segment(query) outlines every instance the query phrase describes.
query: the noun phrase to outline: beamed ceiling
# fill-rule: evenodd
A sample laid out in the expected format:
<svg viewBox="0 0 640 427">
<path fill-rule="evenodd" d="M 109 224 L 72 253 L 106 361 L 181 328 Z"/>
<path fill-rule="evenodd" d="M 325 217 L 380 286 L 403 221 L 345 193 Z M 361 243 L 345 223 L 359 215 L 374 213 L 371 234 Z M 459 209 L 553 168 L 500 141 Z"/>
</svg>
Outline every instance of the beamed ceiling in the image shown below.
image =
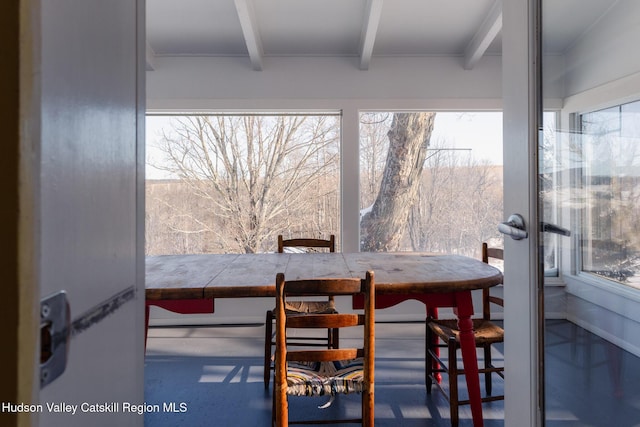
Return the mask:
<svg viewBox="0 0 640 427">
<path fill-rule="evenodd" d="M 360 68 L 366 70 L 375 66 L 375 58 L 381 56 L 462 56 L 465 69 L 472 69 L 484 55 L 500 55 L 502 43 L 502 0 L 198 0 L 147 0 L 147 70 L 153 70 L 155 57 L 205 56 L 214 57 L 230 56 L 247 58 L 246 65 L 258 71 L 264 69 L 264 57 L 314 56 L 319 57 L 356 57 Z M 544 47 L 547 52 L 561 54 L 568 49 L 602 16 L 615 4 L 617 0 L 550 0 L 545 3 L 545 34 Z"/>
</svg>

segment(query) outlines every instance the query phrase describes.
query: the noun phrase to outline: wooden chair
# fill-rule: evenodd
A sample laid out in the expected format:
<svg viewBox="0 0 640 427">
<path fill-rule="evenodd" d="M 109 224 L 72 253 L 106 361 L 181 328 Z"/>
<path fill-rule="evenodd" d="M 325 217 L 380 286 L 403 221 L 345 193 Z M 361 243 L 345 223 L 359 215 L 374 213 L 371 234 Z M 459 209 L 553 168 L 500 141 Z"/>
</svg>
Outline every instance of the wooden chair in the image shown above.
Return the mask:
<svg viewBox="0 0 640 427">
<path fill-rule="evenodd" d="M 352 278 L 330 278 L 286 281 L 283 273 L 279 273 L 276 278 L 276 346 L 272 422 L 279 427 L 291 424 L 350 423 L 360 422 L 363 426 L 374 426 L 374 418 L 375 296 L 374 273 L 369 271 L 364 279 Z M 308 420 L 289 421 L 289 396 L 333 396 L 347 393 L 362 393 L 362 411 L 361 418 L 350 419 Z M 328 349 L 308 348 L 292 350 L 287 339 L 288 331 L 295 328 L 323 329 L 331 328 L 355 327 L 360 326 L 363 330 L 362 346 L 357 348 Z M 312 296 L 355 295 L 363 294 L 365 299 L 364 314 L 287 314 L 286 308 L 290 298 Z"/>
<path fill-rule="evenodd" d="M 304 238 L 288 239 L 284 239 L 282 235 L 278 235 L 278 252 L 283 253 L 285 247 L 293 247 L 304 248 L 308 250 L 316 248 L 327 248 L 331 252 L 335 252 L 335 235 L 331 235 L 329 239 Z"/>
<path fill-rule="evenodd" d="M 316 249 L 327 249 L 331 252 L 335 252 L 335 235 L 331 235 L 328 240 L 311 238 L 284 239 L 282 235 L 278 235 L 278 252 L 283 253 L 286 247 L 305 248 L 305 250 Z M 275 309 L 266 311 L 265 326 L 264 371 L 264 385 L 267 389 L 270 381 L 272 366 L 272 347 L 275 346 L 275 335 L 273 332 L 273 325 L 275 317 Z M 286 308 L 288 314 L 307 313 L 311 312 L 316 313 L 337 313 L 333 296 L 329 296 L 327 300 L 321 301 L 299 301 L 291 302 Z M 329 348 L 338 348 L 339 344 L 339 334 L 338 329 L 328 329 L 326 337 L 312 336 L 304 336 L 296 337 L 294 341 L 290 342 L 290 345 L 310 345 L 323 346 Z"/>
<path fill-rule="evenodd" d="M 470 404 L 469 400 L 460 400 L 458 390 L 458 377 L 464 374 L 464 370 L 457 368 L 457 350 L 460 346 L 457 319 L 443 320 L 429 318 L 427 324 L 427 334 L 426 339 L 427 347 L 426 362 L 427 393 L 431 394 L 431 386 L 435 383 L 448 400 L 450 405 L 451 426 L 457 427 L 459 419 L 459 405 Z M 491 321 L 491 305 L 495 304 L 504 307 L 503 299 L 490 294 L 490 289 L 483 289 L 482 294 L 483 307 L 482 312 L 482 318 L 473 319 L 473 323 L 476 347 L 484 350 L 484 368 L 478 369 L 479 373 L 485 375 L 485 387 L 486 395 L 481 398 L 483 402 L 495 401 L 504 399 L 503 395 L 492 396 L 492 373 L 504 378 L 504 367 L 493 366 L 491 354 L 491 345 L 504 341 L 504 329 Z M 488 264 L 490 259 L 503 259 L 503 249 L 489 248 L 485 242 L 482 246 L 482 261 Z M 449 391 L 448 395 L 438 380 L 441 373 L 448 373 Z M 447 348 L 448 360 L 447 365 L 441 360 L 436 350 L 438 347 Z"/>
</svg>

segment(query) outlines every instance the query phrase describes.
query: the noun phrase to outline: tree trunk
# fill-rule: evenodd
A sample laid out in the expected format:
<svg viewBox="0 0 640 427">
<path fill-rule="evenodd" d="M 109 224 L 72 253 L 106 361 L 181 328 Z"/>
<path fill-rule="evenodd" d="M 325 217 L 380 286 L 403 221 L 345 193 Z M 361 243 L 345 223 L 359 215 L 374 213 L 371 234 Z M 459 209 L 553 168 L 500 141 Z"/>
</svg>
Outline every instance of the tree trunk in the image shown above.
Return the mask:
<svg viewBox="0 0 640 427">
<path fill-rule="evenodd" d="M 398 250 L 405 230 L 411 206 L 415 201 L 434 123 L 436 112 L 419 112 L 417 113 L 395 113 L 388 135 L 390 143 L 384 172 L 379 191 L 375 201 L 370 211 L 364 215 L 361 221 L 361 251 L 393 251 Z"/>
</svg>

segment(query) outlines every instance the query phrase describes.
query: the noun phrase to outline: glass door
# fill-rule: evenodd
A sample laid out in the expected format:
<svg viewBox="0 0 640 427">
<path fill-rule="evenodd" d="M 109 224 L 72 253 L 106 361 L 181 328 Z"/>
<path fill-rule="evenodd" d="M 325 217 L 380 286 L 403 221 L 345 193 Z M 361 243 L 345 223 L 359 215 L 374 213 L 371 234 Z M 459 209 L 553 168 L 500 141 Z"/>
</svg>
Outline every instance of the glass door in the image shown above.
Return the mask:
<svg viewBox="0 0 640 427">
<path fill-rule="evenodd" d="M 635 426 L 640 424 L 640 295 L 640 65 L 636 46 L 640 36 L 640 2 L 633 0 L 604 0 L 587 2 L 580 0 L 539 0 L 542 12 L 542 93 L 538 127 L 538 212 L 541 222 L 539 241 L 540 318 L 539 327 L 542 367 L 539 377 L 542 393 L 541 424 L 548 426 Z"/>
</svg>

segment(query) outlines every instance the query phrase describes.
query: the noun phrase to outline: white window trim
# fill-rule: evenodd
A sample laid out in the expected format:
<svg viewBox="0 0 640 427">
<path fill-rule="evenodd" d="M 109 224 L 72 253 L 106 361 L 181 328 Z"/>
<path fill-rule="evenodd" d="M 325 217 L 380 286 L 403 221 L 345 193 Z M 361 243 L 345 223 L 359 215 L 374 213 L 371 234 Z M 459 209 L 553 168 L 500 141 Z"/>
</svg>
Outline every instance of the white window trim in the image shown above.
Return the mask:
<svg viewBox="0 0 640 427">
<path fill-rule="evenodd" d="M 621 347 L 633 354 L 640 355 L 640 339 L 635 338 L 640 327 L 640 314 L 637 309 L 640 298 L 640 289 L 604 278 L 581 272 L 580 248 L 576 233 L 573 229 L 573 235 L 569 244 L 561 245 L 562 251 L 560 278 L 565 285 L 566 298 L 565 302 L 567 319 Z M 560 119 L 564 131 L 570 133 L 579 129 L 578 119 L 580 114 L 620 105 L 640 99 L 640 73 L 636 73 L 564 99 Z M 565 226 L 578 223 L 579 218 L 573 217 L 576 213 L 567 211 L 561 212 L 561 217 L 566 221 Z"/>
<path fill-rule="evenodd" d="M 312 114 L 318 112 L 341 112 L 341 144 L 340 155 L 341 161 L 340 182 L 341 251 L 346 252 L 359 252 L 360 233 L 359 178 L 359 168 L 352 165 L 359 165 L 359 127 L 360 111 L 502 111 L 502 100 L 497 98 L 460 98 L 458 99 L 279 99 L 256 99 L 248 101 L 241 99 L 192 99 L 148 100 L 146 115 L 161 114 L 174 114 L 259 113 L 298 112 L 304 114 Z"/>
</svg>

